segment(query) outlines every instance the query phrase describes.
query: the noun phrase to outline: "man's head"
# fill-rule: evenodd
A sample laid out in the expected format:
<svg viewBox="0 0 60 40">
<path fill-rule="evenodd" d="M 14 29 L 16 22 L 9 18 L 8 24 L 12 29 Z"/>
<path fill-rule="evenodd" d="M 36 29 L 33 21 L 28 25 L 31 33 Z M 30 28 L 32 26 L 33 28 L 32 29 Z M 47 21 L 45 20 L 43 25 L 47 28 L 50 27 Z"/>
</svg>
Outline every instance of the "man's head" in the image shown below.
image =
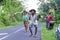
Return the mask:
<svg viewBox="0 0 60 40">
<path fill-rule="evenodd" d="M 31 13 L 33 16 L 36 12 L 36 10 L 34 9 L 32 9 L 28 12 L 32 12 Z"/>
</svg>

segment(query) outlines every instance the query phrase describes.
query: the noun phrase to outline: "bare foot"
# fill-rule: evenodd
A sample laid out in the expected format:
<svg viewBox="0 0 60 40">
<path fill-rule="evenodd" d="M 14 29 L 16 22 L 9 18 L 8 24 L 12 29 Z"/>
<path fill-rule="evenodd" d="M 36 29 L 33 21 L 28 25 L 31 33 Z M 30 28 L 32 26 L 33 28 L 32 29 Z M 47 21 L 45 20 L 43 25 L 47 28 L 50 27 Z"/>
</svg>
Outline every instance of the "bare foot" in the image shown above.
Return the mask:
<svg viewBox="0 0 60 40">
<path fill-rule="evenodd" d="M 32 36 L 35 38 L 36 38 L 36 35 Z"/>
<path fill-rule="evenodd" d="M 27 30 L 26 32 L 28 32 Z"/>
<path fill-rule="evenodd" d="M 30 38 L 33 34 L 30 34 L 32 35 L 29 35 Z"/>
</svg>

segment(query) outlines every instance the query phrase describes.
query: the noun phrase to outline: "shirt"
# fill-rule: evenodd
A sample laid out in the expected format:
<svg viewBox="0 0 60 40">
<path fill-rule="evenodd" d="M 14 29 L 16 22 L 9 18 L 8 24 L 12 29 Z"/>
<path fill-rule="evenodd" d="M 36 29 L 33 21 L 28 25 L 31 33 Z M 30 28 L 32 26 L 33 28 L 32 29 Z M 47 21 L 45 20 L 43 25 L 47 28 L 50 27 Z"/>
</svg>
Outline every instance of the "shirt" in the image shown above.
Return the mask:
<svg viewBox="0 0 60 40">
<path fill-rule="evenodd" d="M 48 19 L 48 22 L 52 21 L 52 15 L 49 15 L 47 21 Z"/>
<path fill-rule="evenodd" d="M 27 14 L 25 15 L 23 15 L 23 21 L 28 21 L 29 19 L 29 15 Z"/>
<path fill-rule="evenodd" d="M 30 15 L 30 21 L 33 23 L 37 22 L 37 14 L 33 14 L 35 15 Z"/>
</svg>

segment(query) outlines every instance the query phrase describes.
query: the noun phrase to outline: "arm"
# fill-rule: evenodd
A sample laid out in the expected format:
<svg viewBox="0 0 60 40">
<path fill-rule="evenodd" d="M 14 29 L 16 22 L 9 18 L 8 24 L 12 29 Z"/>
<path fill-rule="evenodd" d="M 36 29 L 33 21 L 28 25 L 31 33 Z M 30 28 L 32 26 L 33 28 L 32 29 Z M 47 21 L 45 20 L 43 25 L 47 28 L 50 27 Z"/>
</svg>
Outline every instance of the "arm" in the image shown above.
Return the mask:
<svg viewBox="0 0 60 40">
<path fill-rule="evenodd" d="M 15 15 L 20 14 L 22 14 L 22 12 L 16 12 Z"/>
</svg>

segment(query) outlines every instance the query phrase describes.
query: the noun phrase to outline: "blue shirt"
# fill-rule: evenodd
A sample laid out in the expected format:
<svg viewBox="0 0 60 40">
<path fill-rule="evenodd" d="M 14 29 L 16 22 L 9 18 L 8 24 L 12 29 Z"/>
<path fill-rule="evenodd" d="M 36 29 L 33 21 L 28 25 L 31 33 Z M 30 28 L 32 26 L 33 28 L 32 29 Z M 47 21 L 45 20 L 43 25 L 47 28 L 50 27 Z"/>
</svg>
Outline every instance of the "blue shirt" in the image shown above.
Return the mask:
<svg viewBox="0 0 60 40">
<path fill-rule="evenodd" d="M 23 15 L 23 21 L 28 21 L 29 19 L 29 15 L 27 14 L 25 15 Z"/>
</svg>

